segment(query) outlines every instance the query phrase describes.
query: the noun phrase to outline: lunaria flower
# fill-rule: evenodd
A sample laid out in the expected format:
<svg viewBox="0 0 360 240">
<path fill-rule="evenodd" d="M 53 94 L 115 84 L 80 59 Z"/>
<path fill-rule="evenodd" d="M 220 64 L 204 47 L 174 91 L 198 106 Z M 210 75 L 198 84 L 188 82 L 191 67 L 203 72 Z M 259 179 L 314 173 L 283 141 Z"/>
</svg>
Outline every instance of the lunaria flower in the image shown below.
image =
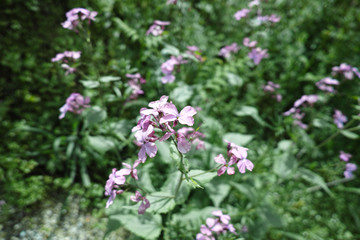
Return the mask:
<svg viewBox="0 0 360 240">
<path fill-rule="evenodd" d="M 89 107 L 90 99 L 91 98 L 87 97 L 84 98 L 81 94 L 77 93 L 73 93 L 66 99 L 66 103 L 60 108 L 61 115 L 60 113 L 59 119 L 61 119 L 65 117 L 65 115 L 68 111 L 77 114 L 81 114 L 86 107 Z"/>
<path fill-rule="evenodd" d="M 273 14 L 269 16 L 268 15 L 262 16 L 258 16 L 257 19 L 263 22 L 270 22 L 275 23 L 279 22 L 281 18 L 278 16 L 274 14 Z"/>
<path fill-rule="evenodd" d="M 346 171 L 345 169 L 344 174 L 345 178 L 352 178 L 353 176 L 353 171 L 356 171 L 357 169 L 357 165 L 352 163 L 347 163 L 346 166 Z"/>
<path fill-rule="evenodd" d="M 62 53 L 57 53 L 55 57 L 50 60 L 53 62 L 57 62 L 62 61 L 66 63 L 70 60 L 74 60 L 79 59 L 81 55 L 81 51 L 66 51 Z"/>
<path fill-rule="evenodd" d="M 144 214 L 146 210 L 146 209 L 150 207 L 150 203 L 146 197 L 143 197 L 137 190 L 135 193 L 135 196 L 131 196 L 130 199 L 130 200 L 136 202 L 140 202 L 141 200 L 141 203 L 138 210 L 138 214 Z"/>
<path fill-rule="evenodd" d="M 128 82 L 128 84 L 131 88 L 133 90 L 131 95 L 130 98 L 131 99 L 136 99 L 139 95 L 144 94 L 144 92 L 141 88 L 141 84 L 147 83 L 146 82 L 146 80 L 138 73 L 134 74 L 126 74 L 126 77 L 130 79 Z"/>
<path fill-rule="evenodd" d="M 112 172 L 109 176 L 109 178 L 106 183 L 105 188 L 105 196 L 110 196 L 106 204 L 106 208 L 108 208 L 113 202 L 117 194 L 120 194 L 124 191 L 122 190 L 117 190 L 113 188 L 117 188 L 125 183 L 126 179 L 115 167 L 114 169 L 113 167 Z"/>
<path fill-rule="evenodd" d="M 165 26 L 170 24 L 170 22 L 166 21 L 155 20 L 153 24 L 153 26 L 152 24 L 148 30 L 147 29 L 146 35 L 152 34 L 154 36 L 158 36 L 162 34 L 165 28 Z"/>
<path fill-rule="evenodd" d="M 198 131 L 196 131 L 191 127 L 183 127 L 178 130 L 177 133 L 180 134 L 184 135 L 186 138 L 187 139 L 195 145 L 197 150 L 201 149 L 205 149 L 205 143 L 199 138 L 204 138 L 205 136 L 204 134 Z"/>
<path fill-rule="evenodd" d="M 205 59 L 201 56 L 200 52 L 201 54 L 201 50 L 196 46 L 187 46 L 187 50 L 186 53 L 193 56 L 201 62 L 203 62 Z"/>
<path fill-rule="evenodd" d="M 70 74 L 76 72 L 76 68 L 71 67 L 67 64 L 63 63 L 65 64 L 61 64 L 61 66 L 65 71 L 66 69 L 65 76 Z"/>
<path fill-rule="evenodd" d="M 248 5 L 251 9 L 253 6 L 257 6 L 260 5 L 260 0 L 252 0 Z"/>
<path fill-rule="evenodd" d="M 268 81 L 267 84 L 262 86 L 262 87 L 264 91 L 264 92 L 271 93 L 275 93 L 276 90 L 280 88 L 280 85 L 272 82 L 273 81 Z M 273 99 L 274 97 L 279 103 L 282 99 L 282 95 L 280 94 L 272 94 Z"/>
<path fill-rule="evenodd" d="M 349 65 L 345 63 L 343 63 L 339 65 L 341 66 L 334 66 L 332 69 L 332 74 L 334 75 L 339 74 L 343 74 L 346 79 L 351 80 L 353 79 L 354 75 L 354 74 L 359 78 L 360 78 L 360 74 L 358 69 Z"/>
<path fill-rule="evenodd" d="M 348 119 L 347 118 L 340 110 L 335 109 L 335 112 L 333 116 L 335 124 L 336 124 L 339 129 L 340 127 L 340 129 L 344 127 L 344 123 L 347 122 Z"/>
<path fill-rule="evenodd" d="M 235 171 L 234 167 L 230 167 L 237 162 L 237 159 L 235 158 L 230 158 L 230 160 L 231 161 L 227 162 L 222 154 L 218 154 L 214 159 L 216 163 L 222 164 L 222 165 L 218 171 L 218 176 L 220 176 L 226 172 L 226 170 L 228 175 L 232 175 L 236 172 Z"/>
<path fill-rule="evenodd" d="M 230 160 L 228 164 L 236 163 L 239 171 L 241 173 L 245 173 L 246 169 L 252 172 L 254 165 L 251 161 L 247 159 L 247 154 L 248 148 L 244 148 L 226 140 L 224 141 L 228 143 L 227 149 L 228 147 L 228 156 Z"/>
<path fill-rule="evenodd" d="M 147 159 L 146 155 L 147 155 L 151 158 L 155 157 L 157 153 L 157 147 L 155 143 L 157 139 L 157 138 L 154 134 L 154 127 L 151 125 L 149 125 L 146 130 L 144 129 L 139 130 L 135 133 L 135 137 L 141 148 L 138 154 L 138 160 L 142 162 L 143 164 Z"/>
<path fill-rule="evenodd" d="M 171 56 L 171 58 L 169 59 L 161 65 L 161 69 L 163 73 L 165 75 L 161 80 L 163 84 L 170 83 L 174 82 L 175 78 L 175 77 L 173 74 L 174 69 L 175 71 L 175 66 L 188 62 L 185 60 L 183 60 L 182 56 L 174 57 L 176 56 Z"/>
<path fill-rule="evenodd" d="M 214 234 L 216 235 L 223 234 L 229 232 L 236 234 L 236 231 L 232 224 L 229 223 L 231 219 L 229 215 L 226 215 L 221 212 L 223 211 L 217 210 L 217 211 L 213 211 L 212 214 L 217 217 L 215 218 L 208 218 L 206 219 L 206 223 L 205 225 L 201 225 L 200 229 L 200 233 L 197 234 L 196 239 L 197 240 L 215 240 Z"/>
<path fill-rule="evenodd" d="M 251 40 L 247 37 L 246 36 L 243 40 L 243 45 L 250 48 L 254 48 L 256 46 L 257 42 L 258 41 L 249 41 Z"/>
<path fill-rule="evenodd" d="M 90 11 L 86 9 L 82 8 L 76 8 L 72 9 L 66 13 L 67 20 L 60 24 L 64 27 L 63 28 L 77 31 L 77 27 L 82 20 L 88 19 L 88 23 L 89 25 L 91 21 L 94 21 L 96 16 L 97 16 L 97 12 L 95 11 Z"/>
<path fill-rule="evenodd" d="M 331 85 L 339 85 L 339 81 L 335 79 L 329 78 L 331 77 L 327 77 L 323 79 L 322 79 L 315 84 L 319 89 L 326 92 L 335 93 L 335 90 L 333 86 Z"/>
<path fill-rule="evenodd" d="M 243 9 L 242 9 L 238 11 L 234 14 L 234 18 L 238 21 L 242 19 L 243 18 L 247 17 L 247 16 L 250 11 L 249 9 L 245 8 Z"/>
<path fill-rule="evenodd" d="M 189 126 L 193 126 L 194 122 L 194 120 L 193 116 L 197 113 L 195 109 L 191 106 L 187 106 L 182 109 L 180 113 L 178 111 L 175 105 L 171 103 L 167 103 L 163 108 L 162 110 L 164 114 L 164 115 L 160 120 L 160 124 L 162 124 L 166 122 L 170 122 L 177 121 L 182 124 L 185 124 Z"/>
<path fill-rule="evenodd" d="M 248 57 L 253 60 L 254 64 L 258 65 L 261 61 L 264 58 L 268 57 L 267 49 L 255 48 L 254 47 L 251 51 L 251 52 L 248 53 Z"/>
<path fill-rule="evenodd" d="M 228 45 L 220 49 L 220 51 L 218 55 L 223 57 L 225 58 L 229 58 L 232 52 L 233 53 L 237 53 L 239 50 L 240 49 L 238 45 L 236 44 L 238 43 L 233 43 L 230 45 Z"/>
<path fill-rule="evenodd" d="M 351 154 L 343 152 L 344 151 L 340 151 L 340 153 L 339 158 L 344 161 L 346 162 L 350 161 L 348 160 L 353 156 Z"/>
</svg>

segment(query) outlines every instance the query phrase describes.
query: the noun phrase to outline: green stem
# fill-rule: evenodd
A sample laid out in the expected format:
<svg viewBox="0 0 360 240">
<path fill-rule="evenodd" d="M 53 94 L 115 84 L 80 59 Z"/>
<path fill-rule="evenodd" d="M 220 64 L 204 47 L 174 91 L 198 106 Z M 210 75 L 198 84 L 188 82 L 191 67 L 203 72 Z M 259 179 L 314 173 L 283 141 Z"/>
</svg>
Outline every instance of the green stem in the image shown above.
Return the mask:
<svg viewBox="0 0 360 240">
<path fill-rule="evenodd" d="M 351 177 L 353 178 L 344 178 L 333 181 L 327 183 L 325 184 L 329 187 L 338 185 L 355 179 L 355 177 Z M 316 186 L 308 188 L 305 190 L 308 192 L 312 192 L 322 189 L 322 187 L 320 186 Z"/>
</svg>

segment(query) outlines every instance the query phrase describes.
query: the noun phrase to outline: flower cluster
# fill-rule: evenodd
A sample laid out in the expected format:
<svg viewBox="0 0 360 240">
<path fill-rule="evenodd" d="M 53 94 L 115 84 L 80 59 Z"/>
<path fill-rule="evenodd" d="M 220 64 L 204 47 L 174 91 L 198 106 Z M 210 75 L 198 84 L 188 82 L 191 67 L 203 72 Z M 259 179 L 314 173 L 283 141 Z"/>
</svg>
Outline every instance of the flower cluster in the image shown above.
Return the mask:
<svg viewBox="0 0 360 240">
<path fill-rule="evenodd" d="M 273 83 L 272 81 L 268 81 L 267 84 L 262 86 L 262 87 L 264 91 L 264 92 L 269 93 L 275 93 L 276 90 L 280 88 L 280 85 L 278 84 Z M 278 94 L 273 94 L 272 97 L 276 99 L 279 103 L 282 99 L 282 95 L 277 93 Z"/>
<path fill-rule="evenodd" d="M 173 56 L 172 55 L 170 59 L 169 59 L 161 65 L 161 70 L 163 74 L 165 74 L 166 75 L 162 77 L 161 80 L 163 84 L 170 83 L 174 82 L 175 78 L 175 77 L 173 74 L 174 69 L 175 71 L 175 67 L 188 62 L 185 59 L 184 61 L 182 56 L 176 56 L 178 57 Z"/>
<path fill-rule="evenodd" d="M 242 19 L 242 18 L 246 18 L 250 11 L 249 9 L 245 8 L 243 9 L 242 9 L 238 11 L 234 14 L 234 18 L 238 21 Z"/>
<path fill-rule="evenodd" d="M 321 81 L 316 82 L 316 86 L 321 90 L 325 92 L 335 93 L 335 90 L 333 86 L 331 85 L 339 85 L 339 81 L 335 79 L 329 78 L 331 77 L 326 77 L 326 78 L 319 80 Z"/>
<path fill-rule="evenodd" d="M 247 159 L 247 153 L 248 149 L 243 147 L 241 147 L 231 142 L 229 142 L 225 140 L 228 144 L 227 149 L 228 149 L 227 154 L 229 159 L 228 163 L 222 154 L 217 155 L 214 159 L 216 163 L 222 164 L 218 171 L 218 176 L 220 176 L 226 172 L 227 172 L 228 175 L 233 175 L 235 172 L 234 167 L 230 167 L 235 164 L 236 164 L 240 173 L 245 173 L 246 169 L 252 172 L 254 165 L 251 161 Z"/>
<path fill-rule="evenodd" d="M 170 22 L 166 21 L 155 20 L 153 24 L 153 26 L 152 24 L 148 30 L 147 29 L 146 35 L 148 35 L 152 34 L 154 36 L 158 36 L 162 34 L 164 30 L 166 25 L 170 25 Z"/>
<path fill-rule="evenodd" d="M 62 61 L 61 67 L 66 70 L 65 75 L 67 75 L 75 72 L 77 68 L 71 67 L 67 64 L 69 61 L 70 60 L 75 60 L 80 58 L 81 54 L 81 52 L 79 51 L 64 51 L 66 52 L 56 54 L 56 56 L 50 60 L 53 62 L 57 62 Z"/>
<path fill-rule="evenodd" d="M 340 153 L 339 158 L 344 161 L 346 162 L 350 161 L 348 160 L 353 156 L 351 154 L 343 152 L 344 151 L 340 151 Z"/>
<path fill-rule="evenodd" d="M 272 15 L 258 16 L 257 18 L 259 21 L 264 22 L 270 22 L 275 23 L 279 22 L 281 18 L 275 14 L 270 14 Z"/>
<path fill-rule="evenodd" d="M 225 58 L 229 58 L 231 53 L 234 52 L 232 53 L 237 53 L 239 50 L 240 49 L 238 45 L 236 44 L 238 43 L 233 43 L 230 45 L 228 45 L 220 49 L 220 51 L 218 55 L 223 57 Z"/>
<path fill-rule="evenodd" d="M 66 99 L 66 103 L 60 108 L 61 115 L 60 113 L 59 119 L 60 119 L 64 118 L 67 112 L 72 112 L 76 114 L 81 114 L 86 107 L 89 107 L 90 99 L 91 98 L 87 97 L 84 98 L 81 94 L 77 93 L 73 93 Z"/>
<path fill-rule="evenodd" d="M 260 0 L 252 0 L 248 5 L 251 9 L 252 7 L 260 5 Z"/>
<path fill-rule="evenodd" d="M 334 66 L 332 69 L 332 74 L 334 75 L 338 74 L 342 74 L 346 79 L 351 80 L 353 79 L 354 75 L 355 74 L 359 79 L 360 77 L 360 73 L 358 69 L 349 65 L 345 63 L 343 63 L 339 65 L 341 66 Z"/>
<path fill-rule="evenodd" d="M 311 106 L 318 100 L 318 96 L 316 95 L 303 95 L 301 98 L 295 101 L 293 107 L 287 111 L 283 113 L 284 116 L 288 116 L 293 115 L 294 120 L 295 118 L 294 124 L 295 124 L 304 129 L 308 128 L 306 127 L 308 126 L 301 121 L 302 119 L 305 115 L 305 113 L 302 113 L 300 109 L 301 106 L 307 103 Z"/>
<path fill-rule="evenodd" d="M 337 126 L 338 128 L 342 129 L 344 127 L 344 123 L 348 121 L 347 117 L 339 110 L 335 109 L 335 112 L 333 116 L 334 120 L 334 122 Z"/>
<path fill-rule="evenodd" d="M 196 236 L 196 240 L 215 240 L 214 234 L 217 236 L 221 234 L 226 234 L 224 233 L 230 232 L 236 235 L 236 231 L 234 227 L 230 222 L 231 219 L 229 215 L 226 215 L 221 212 L 223 211 L 217 210 L 217 211 L 213 211 L 212 214 L 217 217 L 215 218 L 207 218 L 206 221 L 206 225 L 201 225 L 200 230 L 200 234 L 199 232 Z"/>
<path fill-rule="evenodd" d="M 357 169 L 357 165 L 352 163 L 347 163 L 346 166 L 346 170 L 344 172 L 344 177 L 347 178 L 352 178 L 353 176 L 353 171 L 356 171 Z"/>
<path fill-rule="evenodd" d="M 191 127 L 182 127 L 184 128 L 180 128 L 177 132 L 179 134 L 185 136 L 186 139 L 190 139 L 188 140 L 194 145 L 196 145 L 196 150 L 205 149 L 205 143 L 199 138 L 205 138 L 205 135 L 202 133 L 198 131 L 195 131 L 195 129 Z"/>
<path fill-rule="evenodd" d="M 89 25 L 91 21 L 94 21 L 96 16 L 97 16 L 97 12 L 95 11 L 90 11 L 86 9 L 82 8 L 75 8 L 73 9 L 72 9 L 66 13 L 67 20 L 60 24 L 64 27 L 63 28 L 71 30 L 77 31 L 77 27 L 82 20 L 88 19 L 88 23 Z"/>
<path fill-rule="evenodd" d="M 131 88 L 132 89 L 132 93 L 130 97 L 130 99 L 136 99 L 139 95 L 144 94 L 144 92 L 141 88 L 141 84 L 147 83 L 146 82 L 146 80 L 139 74 L 141 73 L 138 73 L 134 74 L 126 74 L 126 77 L 130 79 L 128 82 L 128 84 Z"/>
<path fill-rule="evenodd" d="M 248 53 L 248 57 L 253 60 L 256 65 L 258 65 L 261 61 L 263 58 L 268 57 L 267 49 L 256 48 L 257 42 L 258 41 L 252 41 L 247 37 L 243 39 L 243 45 L 251 49 L 252 50 Z"/>
</svg>

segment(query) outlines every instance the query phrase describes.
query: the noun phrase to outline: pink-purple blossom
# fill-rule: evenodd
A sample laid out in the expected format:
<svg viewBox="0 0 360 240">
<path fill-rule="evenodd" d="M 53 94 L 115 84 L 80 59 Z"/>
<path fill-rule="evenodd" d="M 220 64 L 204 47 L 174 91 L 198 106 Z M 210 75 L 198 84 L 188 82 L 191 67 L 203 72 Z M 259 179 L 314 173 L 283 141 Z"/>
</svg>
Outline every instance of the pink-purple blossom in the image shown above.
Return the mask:
<svg viewBox="0 0 360 240">
<path fill-rule="evenodd" d="M 242 19 L 242 18 L 246 18 L 250 11 L 249 9 L 245 8 L 243 9 L 242 9 L 238 11 L 234 14 L 234 18 L 238 21 Z"/>
<path fill-rule="evenodd" d="M 64 27 L 63 28 L 77 31 L 77 28 L 81 20 L 82 21 L 88 19 L 88 23 L 89 25 L 91 21 L 94 21 L 96 16 L 97 16 L 97 12 L 95 11 L 90 11 L 86 9 L 82 8 L 75 8 L 73 9 L 72 9 L 66 13 L 67 20 L 60 24 Z"/>
<path fill-rule="evenodd" d="M 248 5 L 251 9 L 252 7 L 260 5 L 260 0 L 252 0 Z"/>
<path fill-rule="evenodd" d="M 158 36 L 162 34 L 165 29 L 165 26 L 170 25 L 170 22 L 166 21 L 155 20 L 153 24 L 153 26 L 152 24 L 148 30 L 147 29 L 146 35 L 152 34 L 154 36 Z"/>
<path fill-rule="evenodd" d="M 257 65 L 261 62 L 262 59 L 267 57 L 269 56 L 267 52 L 267 49 L 255 48 L 254 47 L 251 51 L 251 52 L 248 53 L 248 57 L 253 60 L 254 64 Z"/>
<path fill-rule="evenodd" d="M 346 116 L 339 110 L 335 109 L 335 112 L 333 116 L 334 120 L 334 122 L 337 126 L 338 128 L 342 129 L 344 126 L 344 122 L 345 124 L 348 120 Z"/>
<path fill-rule="evenodd" d="M 220 51 L 218 55 L 223 57 L 225 58 L 229 58 L 232 52 L 233 53 L 237 53 L 239 50 L 240 49 L 238 45 L 236 44 L 238 43 L 233 43 L 230 45 L 228 45 L 220 49 Z"/>
<path fill-rule="evenodd" d="M 62 53 L 57 53 L 55 57 L 50 60 L 53 62 L 57 62 L 62 61 L 66 63 L 70 60 L 74 60 L 79 59 L 81 55 L 81 51 L 66 51 Z"/>
<path fill-rule="evenodd" d="M 252 48 L 256 47 L 257 41 L 251 41 L 250 38 L 246 37 L 243 39 L 243 45 L 247 47 Z"/>
<path fill-rule="evenodd" d="M 346 166 L 346 170 L 344 172 L 344 177 L 347 178 L 352 178 L 353 176 L 353 171 L 356 171 L 357 169 L 357 165 L 352 163 L 347 163 Z"/>
<path fill-rule="evenodd" d="M 145 156 L 147 155 L 151 158 L 155 157 L 157 153 L 157 147 L 155 143 L 157 139 L 157 138 L 154 134 L 154 127 L 150 124 L 147 129 L 143 129 L 139 130 L 135 133 L 135 136 L 137 141 L 141 146 L 141 148 L 138 154 L 138 160 L 142 162 L 143 163 L 145 162 L 147 157 Z"/>
<path fill-rule="evenodd" d="M 60 119 L 64 118 L 67 112 L 72 112 L 76 114 L 81 114 L 85 108 L 89 107 L 90 99 L 91 98 L 87 97 L 84 98 L 81 94 L 77 93 L 73 93 L 66 99 L 66 103 L 60 108 L 61 115 L 60 113 L 59 119 Z"/>
<path fill-rule="evenodd" d="M 319 89 L 325 92 L 335 93 L 335 89 L 334 89 L 333 85 L 339 85 L 339 81 L 335 79 L 329 78 L 331 77 L 327 77 L 323 79 L 322 79 L 315 84 Z"/>
<path fill-rule="evenodd" d="M 252 172 L 254 165 L 251 161 L 247 159 L 247 154 L 248 148 L 244 148 L 226 140 L 224 141 L 228 143 L 228 156 L 230 160 L 229 161 L 228 165 L 231 165 L 236 163 L 239 171 L 242 174 L 246 172 L 246 169 Z M 222 162 L 224 162 L 220 159 L 217 159 Z"/>
<path fill-rule="evenodd" d="M 160 124 L 162 124 L 166 122 L 170 122 L 177 121 L 182 124 L 185 124 L 189 126 L 193 126 L 194 122 L 194 120 L 193 116 L 197 113 L 195 109 L 193 107 L 189 106 L 184 107 L 179 113 L 175 105 L 171 103 L 167 103 L 163 108 L 162 110 L 165 115 L 160 119 Z"/>
<path fill-rule="evenodd" d="M 144 94 L 144 92 L 141 88 L 141 85 L 147 82 L 146 81 L 140 74 L 141 73 L 138 73 L 134 74 L 126 74 L 126 77 L 130 79 L 128 82 L 128 84 L 131 88 L 132 89 L 132 93 L 130 97 L 130 99 L 136 99 L 139 95 Z"/>
<path fill-rule="evenodd" d="M 161 80 L 163 84 L 170 83 L 174 82 L 175 78 L 174 74 L 173 76 L 173 71 L 175 70 L 175 66 L 186 63 L 187 61 L 182 58 L 182 56 L 176 56 L 178 57 L 172 56 L 169 59 L 161 65 L 161 69 L 163 74 L 165 74 L 165 76 L 163 76 Z"/>
<path fill-rule="evenodd" d="M 147 198 L 143 196 L 137 191 L 135 192 L 135 196 L 131 196 L 130 199 L 130 200 L 136 202 L 140 202 L 141 200 L 141 203 L 138 210 L 138 214 L 144 214 L 146 210 L 146 209 L 150 207 L 150 203 Z"/>
<path fill-rule="evenodd" d="M 264 91 L 264 92 L 269 93 L 270 93 L 273 98 L 275 98 L 279 103 L 282 99 L 282 95 L 278 93 L 275 93 L 276 90 L 280 88 L 280 85 L 275 83 L 271 81 L 268 81 L 267 84 L 262 86 L 262 87 Z"/>
<path fill-rule="evenodd" d="M 214 159 L 216 163 L 222 164 L 222 165 L 218 171 L 217 173 L 219 177 L 220 176 L 226 172 L 227 172 L 228 175 L 232 175 L 235 174 L 235 170 L 233 166 L 232 168 L 231 165 L 235 164 L 237 160 L 236 158 L 230 158 L 230 160 L 231 161 L 227 162 L 222 154 L 218 154 Z"/>
<path fill-rule="evenodd" d="M 334 66 L 332 69 L 332 74 L 334 75 L 338 74 L 342 74 L 346 79 L 351 80 L 353 79 L 354 75 L 354 74 L 359 78 L 360 78 L 360 74 L 359 70 L 355 67 L 352 67 L 352 66 L 345 63 L 341 63 L 340 66 Z"/>
<path fill-rule="evenodd" d="M 186 53 L 193 56 L 201 62 L 202 62 L 206 59 L 204 58 L 200 55 L 201 51 L 197 46 L 187 46 L 187 50 L 188 49 Z"/>
<path fill-rule="evenodd" d="M 340 153 L 339 158 L 344 161 L 346 162 L 350 161 L 348 160 L 353 156 L 351 154 L 343 152 L 344 151 L 340 151 Z"/>
<path fill-rule="evenodd" d="M 206 223 L 205 225 L 201 225 L 200 230 L 200 234 L 199 232 L 196 236 L 196 240 L 215 240 L 214 233 L 217 237 L 217 235 L 222 234 L 229 232 L 234 233 L 232 234 L 237 234 L 235 229 L 233 225 L 229 223 L 231 219 L 229 215 L 223 214 L 222 211 L 218 210 L 217 211 L 213 211 L 212 214 L 217 218 L 208 218 L 206 219 Z"/>
<path fill-rule="evenodd" d="M 126 180 L 125 176 L 123 176 L 115 167 L 114 169 L 113 167 L 112 172 L 109 176 L 109 178 L 106 183 L 105 188 L 105 196 L 110 196 L 106 204 L 106 208 L 108 208 L 113 202 L 117 194 L 120 194 L 124 191 L 122 190 L 116 190 L 119 186 L 124 184 Z"/>
<path fill-rule="evenodd" d="M 281 18 L 275 14 L 271 14 L 273 15 L 258 16 L 257 19 L 263 22 L 270 22 L 275 23 L 279 22 Z"/>
</svg>

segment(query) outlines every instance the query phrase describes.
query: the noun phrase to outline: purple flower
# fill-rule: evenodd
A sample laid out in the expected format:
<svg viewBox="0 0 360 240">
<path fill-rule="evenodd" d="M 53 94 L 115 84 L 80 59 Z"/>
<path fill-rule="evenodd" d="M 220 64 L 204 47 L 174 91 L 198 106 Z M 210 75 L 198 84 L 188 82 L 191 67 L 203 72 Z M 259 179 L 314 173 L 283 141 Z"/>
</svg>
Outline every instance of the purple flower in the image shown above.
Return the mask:
<svg viewBox="0 0 360 240">
<path fill-rule="evenodd" d="M 177 1 L 178 0 L 168 0 L 166 4 L 168 5 L 172 4 L 176 5 Z"/>
<path fill-rule="evenodd" d="M 90 99 L 89 97 L 84 98 L 81 94 L 77 93 L 73 93 L 67 98 L 66 102 L 60 109 L 61 115 L 60 113 L 59 119 L 61 119 L 65 117 L 65 115 L 68 111 L 77 114 L 81 114 L 86 107 L 89 107 Z"/>
<path fill-rule="evenodd" d="M 65 64 L 61 64 L 61 66 L 65 71 L 66 69 L 65 76 L 66 76 L 72 73 L 76 72 L 76 68 L 70 67 L 69 65 Z"/>
<path fill-rule="evenodd" d="M 242 9 L 238 11 L 234 14 L 234 18 L 238 21 L 242 19 L 243 18 L 247 17 L 247 16 L 250 11 L 249 9 L 245 8 L 243 9 Z"/>
<path fill-rule="evenodd" d="M 346 162 L 350 161 L 348 160 L 353 156 L 351 154 L 343 152 L 344 151 L 340 151 L 340 153 L 339 158 L 344 161 Z"/>
<path fill-rule="evenodd" d="M 66 13 L 67 20 L 60 24 L 64 27 L 63 28 L 77 31 L 77 26 L 78 26 L 80 21 L 82 21 L 86 19 L 88 19 L 88 23 L 89 25 L 91 21 L 94 21 L 96 16 L 97 16 L 97 12 L 95 11 L 90 11 L 86 9 L 82 8 L 75 8 L 73 9 L 72 9 Z"/>
<path fill-rule="evenodd" d="M 257 42 L 258 41 L 249 41 L 251 40 L 247 37 L 243 39 L 243 45 L 250 48 L 254 48 L 256 46 Z"/>
<path fill-rule="evenodd" d="M 119 186 L 124 184 L 126 180 L 125 176 L 124 176 L 119 172 L 121 171 L 117 171 L 115 167 L 114 169 L 113 167 L 112 172 L 109 176 L 109 178 L 106 183 L 105 188 L 105 196 L 110 196 L 106 204 L 106 208 L 108 208 L 113 202 L 117 194 L 120 194 L 124 191 L 122 190 L 116 190 L 113 188 L 118 188 Z"/>
<path fill-rule="evenodd" d="M 230 45 L 228 45 L 220 49 L 220 51 L 218 55 L 223 57 L 225 58 L 229 58 L 231 53 L 233 52 L 234 53 L 238 52 L 240 48 L 238 47 L 237 43 L 233 43 Z"/>
<path fill-rule="evenodd" d="M 333 87 L 328 85 L 339 85 L 339 81 L 338 80 L 327 77 L 328 78 L 321 79 L 320 81 L 316 82 L 316 86 L 321 90 L 327 92 L 334 93 L 335 91 Z"/>
<path fill-rule="evenodd" d="M 205 60 L 200 54 L 201 51 L 200 50 L 197 46 L 187 46 L 188 52 L 187 50 L 187 54 L 188 54 L 193 56 L 201 62 L 203 62 Z"/>
<path fill-rule="evenodd" d="M 257 6 L 260 5 L 260 0 L 252 0 L 248 5 L 251 9 L 253 6 Z"/>
<path fill-rule="evenodd" d="M 261 61 L 263 58 L 268 57 L 267 49 L 255 48 L 253 48 L 249 54 L 248 52 L 248 57 L 254 61 L 254 64 L 258 65 Z"/>
<path fill-rule="evenodd" d="M 235 158 L 230 158 L 230 159 L 229 163 L 227 163 L 223 155 L 221 153 L 214 158 L 215 162 L 220 163 L 218 164 L 223 164 L 218 171 L 218 176 L 220 176 L 226 172 L 226 170 L 228 175 L 232 175 L 235 174 L 235 170 L 234 167 L 229 167 L 232 165 L 236 163 L 237 159 Z"/>
<path fill-rule="evenodd" d="M 141 114 L 146 115 L 152 115 L 156 117 L 157 117 L 167 103 L 167 101 L 169 97 L 164 95 L 164 96 L 161 97 L 160 100 L 150 102 L 148 106 L 152 108 L 153 109 L 148 109 L 144 108 L 141 110 L 140 111 Z"/>
<path fill-rule="evenodd" d="M 270 22 L 275 23 L 279 22 L 281 18 L 278 16 L 274 14 L 273 14 L 269 16 L 268 15 L 264 16 L 260 16 L 256 17 L 258 18 L 258 20 L 265 22 Z"/>
<path fill-rule="evenodd" d="M 135 136 L 137 140 L 141 146 L 141 148 L 138 154 L 138 160 L 142 162 L 143 163 L 145 162 L 147 157 L 145 156 L 147 155 L 151 158 L 155 157 L 157 153 L 157 147 L 155 143 L 154 143 L 157 139 L 154 135 L 154 127 L 150 124 L 147 129 L 138 130 L 135 134 Z"/>
<path fill-rule="evenodd" d="M 133 91 L 132 92 L 132 96 L 131 94 L 130 99 L 135 99 L 140 95 L 144 93 L 144 92 L 141 88 L 141 84 L 147 83 L 146 82 L 146 81 L 143 77 L 142 79 L 141 75 L 138 73 L 134 74 L 126 74 L 126 77 L 130 79 L 128 82 L 129 86 L 131 87 Z"/>
<path fill-rule="evenodd" d="M 175 75 L 174 77 L 173 73 L 175 66 L 188 62 L 184 60 L 183 60 L 182 56 L 174 57 L 176 56 L 170 56 L 172 57 L 161 65 L 161 69 L 162 71 L 165 75 L 161 80 L 163 84 L 170 83 L 174 81 L 175 79 Z"/>
<path fill-rule="evenodd" d="M 138 180 L 137 170 L 136 167 L 142 162 L 138 161 L 134 161 L 136 162 L 132 166 L 126 163 L 121 163 L 126 167 L 125 169 L 121 169 L 119 172 L 119 174 L 123 176 L 130 175 L 135 179 Z"/>
<path fill-rule="evenodd" d="M 162 124 L 166 122 L 175 121 L 179 121 L 181 124 L 185 124 L 189 126 L 193 126 L 194 122 L 194 120 L 193 116 L 197 113 L 195 109 L 193 107 L 189 106 L 184 107 L 179 114 L 175 105 L 171 103 L 167 103 L 162 110 L 165 115 L 160 119 L 160 124 Z"/>
<path fill-rule="evenodd" d="M 151 35 L 157 36 L 161 35 L 163 32 L 165 28 L 165 26 L 170 24 L 170 22 L 165 21 L 155 20 L 153 24 L 153 26 L 152 24 L 146 33 L 146 35 L 153 34 Z"/>
<path fill-rule="evenodd" d="M 135 196 L 131 196 L 130 199 L 130 200 L 136 202 L 140 202 L 141 200 L 141 203 L 138 210 L 138 214 L 144 214 L 146 210 L 146 209 L 150 207 L 150 203 L 146 197 L 143 197 L 137 190 L 135 193 Z"/>
<path fill-rule="evenodd" d="M 216 210 L 218 211 L 213 211 L 212 214 L 218 217 L 219 217 L 220 221 L 225 224 L 228 224 L 231 219 L 229 215 L 227 215 L 223 214 L 221 210 Z"/>
<path fill-rule="evenodd" d="M 62 53 L 57 53 L 55 57 L 50 60 L 53 62 L 55 62 L 62 61 L 66 63 L 69 61 L 67 60 L 74 60 L 79 59 L 81 55 L 81 51 L 66 51 Z"/>
<path fill-rule="evenodd" d="M 353 177 L 353 173 L 352 172 L 357 170 L 357 165 L 352 163 L 347 163 L 346 166 L 346 171 L 345 169 L 344 174 L 345 178 L 351 178 Z"/>
<path fill-rule="evenodd" d="M 343 74 L 346 79 L 351 80 L 353 79 L 355 72 L 355 75 L 359 78 L 360 78 L 360 74 L 357 68 L 351 66 L 345 63 L 343 63 L 339 65 L 341 66 L 336 66 L 332 68 L 332 74 L 334 75 L 339 74 Z"/>
<path fill-rule="evenodd" d="M 341 111 L 336 109 L 334 115 L 333 114 L 334 121 L 338 128 L 342 129 L 344 127 L 344 123 L 347 122 L 347 118 L 344 114 L 343 115 Z"/>
<path fill-rule="evenodd" d="M 177 141 L 178 145 L 177 143 L 178 149 L 179 151 L 184 154 L 190 151 L 191 147 L 191 145 L 186 139 L 184 135 L 180 134 L 178 134 Z"/>
</svg>

